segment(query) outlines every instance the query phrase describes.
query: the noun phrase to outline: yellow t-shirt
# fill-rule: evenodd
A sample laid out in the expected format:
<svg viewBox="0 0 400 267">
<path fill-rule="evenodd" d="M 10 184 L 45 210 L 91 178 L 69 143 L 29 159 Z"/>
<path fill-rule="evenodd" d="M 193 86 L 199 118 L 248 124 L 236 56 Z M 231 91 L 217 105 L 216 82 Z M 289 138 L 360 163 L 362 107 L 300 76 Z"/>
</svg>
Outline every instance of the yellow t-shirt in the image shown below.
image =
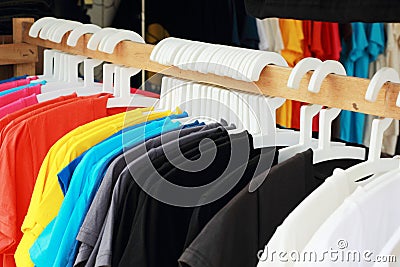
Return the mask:
<svg viewBox="0 0 400 267">
<path fill-rule="evenodd" d="M 279 23 L 281 31 L 282 39 L 284 44 L 284 48 L 281 52 L 282 55 L 292 68 L 296 63 L 302 59 L 304 54 L 303 47 L 303 43 L 304 37 L 303 30 L 302 21 L 298 20 L 288 19 L 279 19 Z M 292 101 L 288 99 L 281 108 L 277 110 L 277 124 L 291 129 L 292 123 Z"/>
<path fill-rule="evenodd" d="M 25 267 L 34 266 L 30 258 L 29 253 L 30 248 L 46 226 L 56 217 L 61 206 L 64 196 L 58 182 L 58 173 L 64 168 L 73 160 L 92 147 L 124 128 L 151 120 L 162 118 L 172 114 L 172 111 L 153 112 L 147 113 L 152 108 L 143 108 L 104 118 L 97 120 L 79 127 L 70 132 L 55 143 L 49 151 L 40 169 L 35 186 L 28 211 L 21 229 L 24 234 L 18 246 L 14 256 L 16 261 L 17 266 Z"/>
</svg>

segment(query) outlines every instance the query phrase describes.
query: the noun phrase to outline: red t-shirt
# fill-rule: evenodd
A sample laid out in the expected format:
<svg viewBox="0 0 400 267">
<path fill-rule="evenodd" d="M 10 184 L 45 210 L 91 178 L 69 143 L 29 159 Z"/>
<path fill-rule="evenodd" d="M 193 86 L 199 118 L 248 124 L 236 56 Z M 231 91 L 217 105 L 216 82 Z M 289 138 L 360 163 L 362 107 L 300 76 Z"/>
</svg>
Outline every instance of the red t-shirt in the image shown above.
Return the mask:
<svg viewBox="0 0 400 267">
<path fill-rule="evenodd" d="M 335 60 L 339 60 L 340 56 L 341 47 L 338 24 L 336 23 L 323 22 L 309 21 L 303 21 L 304 43 L 304 57 L 315 57 L 320 59 L 324 61 L 330 59 Z M 300 109 L 305 103 L 293 101 L 292 108 L 292 127 L 296 129 L 300 129 Z M 319 113 L 313 118 L 313 131 L 319 131 Z"/>
<path fill-rule="evenodd" d="M 61 105 L 59 107 L 44 111 L 20 122 L 11 129 L 4 138 L 0 151 L 0 188 L 0 253 L 14 253 L 17 244 L 22 236 L 20 229 L 28 208 L 31 196 L 38 173 L 43 160 L 51 146 L 64 135 L 77 127 L 103 117 L 115 114 L 115 111 L 110 113 L 106 107 L 109 96 L 98 95 L 89 97 L 81 97 L 69 103 Z"/>
</svg>

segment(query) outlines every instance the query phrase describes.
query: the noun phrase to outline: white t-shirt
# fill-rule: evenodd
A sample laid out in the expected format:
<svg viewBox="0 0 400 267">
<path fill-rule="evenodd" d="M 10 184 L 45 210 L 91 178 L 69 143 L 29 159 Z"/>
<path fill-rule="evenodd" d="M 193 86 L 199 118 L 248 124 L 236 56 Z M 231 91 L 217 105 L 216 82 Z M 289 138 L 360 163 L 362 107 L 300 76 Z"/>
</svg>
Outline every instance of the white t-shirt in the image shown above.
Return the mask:
<svg viewBox="0 0 400 267">
<path fill-rule="evenodd" d="M 259 46 L 260 50 L 273 52 L 280 53 L 284 49 L 284 45 L 280 28 L 279 23 L 279 18 L 267 18 L 262 20 L 256 19 L 258 33 L 260 41 Z"/>
<path fill-rule="evenodd" d="M 400 226 L 395 233 L 390 239 L 385 246 L 381 251 L 379 254 L 380 258 L 373 266 L 374 267 L 396 267 L 400 266 Z"/>
<path fill-rule="evenodd" d="M 278 254 L 281 253 L 297 251 L 301 253 L 314 234 L 319 228 L 338 207 L 343 204 L 344 200 L 354 192 L 358 186 L 365 184 L 363 183 L 356 183 L 351 179 L 345 175 L 341 169 L 336 169 L 333 175 L 329 178 L 318 188 L 312 193 L 288 216 L 280 227 L 278 227 L 275 233 L 267 245 L 263 255 L 259 262 L 258 267 L 285 267 L 294 266 L 295 262 L 291 261 L 290 257 L 280 259 L 276 257 L 274 258 L 266 255 L 274 251 Z"/>
<path fill-rule="evenodd" d="M 349 197 L 345 201 L 323 224 L 316 232 L 306 246 L 301 255 L 313 255 L 312 261 L 295 263 L 295 266 L 369 266 L 373 266 L 375 257 L 379 254 L 400 225 L 400 209 L 397 207 L 400 202 L 400 172 L 384 175 L 374 182 L 372 186 L 358 187 L 356 191 Z M 317 256 L 317 262 L 314 261 Z"/>
</svg>

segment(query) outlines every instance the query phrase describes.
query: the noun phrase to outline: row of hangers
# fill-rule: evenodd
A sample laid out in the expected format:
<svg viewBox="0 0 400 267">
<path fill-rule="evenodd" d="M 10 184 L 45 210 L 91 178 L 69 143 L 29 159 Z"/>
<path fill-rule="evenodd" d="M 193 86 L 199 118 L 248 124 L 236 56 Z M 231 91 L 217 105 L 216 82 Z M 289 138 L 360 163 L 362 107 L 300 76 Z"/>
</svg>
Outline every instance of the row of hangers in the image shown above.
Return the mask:
<svg viewBox="0 0 400 267">
<path fill-rule="evenodd" d="M 100 85 L 94 82 L 93 71 L 102 61 L 46 49 L 44 56 L 44 74 L 40 78 L 48 80 L 42 99 L 69 94 L 73 91 L 83 95 L 104 92 L 114 93 L 115 98 L 109 100 L 109 107 L 123 106 L 147 107 L 156 105 L 158 109 L 174 109 L 178 106 L 189 113 L 190 118 L 205 117 L 214 121 L 224 120 L 235 123 L 238 129 L 229 133 L 246 130 L 253 136 L 255 148 L 278 146 L 287 147 L 279 150 L 279 163 L 310 148 L 314 149 L 314 163 L 337 159 L 365 159 L 365 150 L 358 147 L 346 146 L 342 143 L 331 142 L 332 121 L 339 115 L 341 110 L 329 107 L 325 109 L 320 105 L 312 104 L 302 106 L 300 117 L 300 132 L 276 128 L 276 110 L 283 105 L 286 99 L 230 90 L 189 81 L 179 81 L 167 77 L 163 78 L 160 100 L 142 96 L 131 96 L 130 91 L 130 78 L 142 70 L 111 64 L 104 65 L 103 72 L 104 83 Z M 282 66 L 288 66 L 280 54 L 207 44 L 174 38 L 167 38 L 156 45 L 151 56 L 151 60 L 185 69 L 225 76 L 240 80 L 257 81 L 263 67 L 272 64 Z M 143 43 L 144 39 L 134 32 L 109 28 L 102 29 L 98 26 L 50 18 L 43 18 L 34 23 L 29 32 L 30 37 L 40 38 L 60 43 L 66 33 L 70 32 L 66 45 L 75 46 L 83 34 L 92 33 L 86 48 L 112 54 L 118 42 L 126 40 Z M 387 118 L 373 120 L 370 148 L 367 161 L 345 171 L 351 176 L 358 179 L 400 168 L 400 158 L 384 159 L 380 157 L 384 132 L 390 125 L 393 119 Z M 315 58 L 306 58 L 299 62 L 292 71 L 286 86 L 294 90 L 299 88 L 302 78 L 310 71 L 314 71 L 307 90 L 313 93 L 318 93 L 324 80 L 330 74 L 347 75 L 342 63 L 330 60 L 324 62 Z M 368 87 L 365 99 L 372 102 L 376 101 L 377 95 L 386 82 L 400 83 L 399 75 L 394 69 L 384 68 L 375 74 Z M 318 140 L 312 138 L 312 120 L 319 113 L 320 134 Z M 78 65 L 83 62 L 85 70 L 85 80 L 79 79 L 77 73 Z M 400 95 L 396 103 L 400 108 Z M 246 59 L 243 64 L 237 58 Z"/>
</svg>

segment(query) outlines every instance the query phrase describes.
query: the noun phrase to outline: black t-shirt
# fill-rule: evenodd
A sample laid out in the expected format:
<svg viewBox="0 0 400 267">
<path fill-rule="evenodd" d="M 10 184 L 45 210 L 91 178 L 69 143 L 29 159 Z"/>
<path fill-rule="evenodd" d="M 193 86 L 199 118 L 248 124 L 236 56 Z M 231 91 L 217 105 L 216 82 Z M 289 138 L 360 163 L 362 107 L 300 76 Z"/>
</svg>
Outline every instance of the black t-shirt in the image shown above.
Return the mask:
<svg viewBox="0 0 400 267">
<path fill-rule="evenodd" d="M 221 126 L 219 123 L 206 125 L 193 127 L 166 133 L 151 139 L 139 145 L 129 149 L 119 156 L 111 163 L 88 212 L 82 225 L 77 238 L 81 243 L 77 257 L 74 266 L 82 266 L 87 263 L 90 266 L 94 264 L 94 255 L 90 257 L 92 253 L 96 253 L 97 245 L 99 237 L 104 230 L 103 225 L 110 205 L 114 187 L 120 175 L 127 165 L 127 162 L 130 162 L 138 158 L 143 154 L 143 150 L 147 151 L 153 148 L 159 147 L 163 143 L 175 142 L 178 134 L 180 139 L 185 141 L 180 143 L 190 143 L 193 133 L 195 137 L 197 133 L 211 130 Z M 118 193 L 123 193 L 121 189 Z"/>
<path fill-rule="evenodd" d="M 245 0 L 247 12 L 254 17 L 263 18 L 273 17 L 284 18 L 291 18 L 305 20 L 327 21 L 344 23 L 351 22 L 400 22 L 400 1 L 386 0 L 374 0 L 352 1 L 346 0 L 324 1 L 298 0 Z"/>
<path fill-rule="evenodd" d="M 133 172 L 137 179 L 151 179 L 153 172 L 150 166 L 147 171 L 143 168 L 136 170 L 130 165 L 130 170 L 126 171 L 122 174 L 123 179 L 128 183 L 130 188 L 125 197 L 124 203 L 121 209 L 120 215 L 114 221 L 115 228 L 113 232 L 112 253 L 112 266 L 147 266 L 143 263 L 146 259 L 146 254 L 151 249 L 156 252 L 156 248 L 149 248 L 143 244 L 147 241 L 145 235 L 148 234 L 147 228 L 151 224 L 156 222 L 158 214 L 152 214 L 150 219 L 147 217 L 149 208 L 153 206 L 158 207 L 158 201 L 154 200 L 145 192 L 144 192 L 132 177 Z M 158 174 L 167 179 L 166 174 L 172 167 L 164 155 L 160 155 L 153 163 Z M 199 154 L 198 148 L 200 140 L 195 140 L 186 146 L 181 148 L 182 153 L 188 158 L 193 159 Z M 214 141 L 218 147 L 228 142 L 228 136 L 226 132 L 218 132 L 206 137 Z M 123 257 L 128 257 L 133 263 L 130 265 L 125 265 L 121 262 Z M 126 249 L 129 245 L 135 251 L 134 255 L 128 254 Z M 162 219 L 164 223 L 172 214 Z"/>
<path fill-rule="evenodd" d="M 314 190 L 323 183 L 324 179 L 330 176 L 335 168 L 347 168 L 361 162 L 357 160 L 335 160 L 318 164 L 313 167 L 313 150 L 307 150 L 278 165 L 274 166 L 259 189 L 253 193 L 249 193 L 246 187 L 237 195 L 221 210 L 216 214 L 180 257 L 179 261 L 181 266 L 202 267 L 221 267 L 225 266 L 234 267 L 256 266 L 258 262 L 257 254 L 265 245 L 272 236 L 276 229 L 293 210 Z"/>
<path fill-rule="evenodd" d="M 141 207 L 139 196 L 140 188 L 133 179 L 130 171 L 129 166 L 119 175 L 117 183 L 114 188 L 111 204 L 110 208 L 108 212 L 104 230 L 99 239 L 100 244 L 96 243 L 96 252 L 90 256 L 89 262 L 96 261 L 96 265 L 111 265 L 111 257 L 117 259 L 121 258 L 124 249 L 129 238 L 130 228 L 126 228 L 131 225 L 135 215 L 136 209 Z M 226 138 L 227 134 L 223 127 L 217 127 L 196 133 L 176 140 L 179 144 L 179 148 L 182 153 L 186 153 L 196 147 L 198 151 L 198 143 L 206 137 L 218 143 L 218 140 Z M 146 179 L 151 173 L 151 166 L 157 170 L 162 170 L 160 168 L 166 160 L 161 148 L 152 148 L 148 153 L 144 152 L 143 158 L 150 157 L 152 161 L 147 168 L 143 161 L 138 158 L 132 158 L 128 152 L 124 160 L 128 160 L 128 165 L 134 164 L 139 166 L 139 170 L 134 175 Z M 122 225 L 121 220 L 122 216 L 125 218 L 124 222 L 126 226 Z M 191 141 L 188 143 L 183 141 L 189 138 Z M 128 202 L 128 191 L 131 198 Z M 195 150 L 195 154 L 199 153 Z"/>
<path fill-rule="evenodd" d="M 196 212 L 203 211 L 203 206 L 199 208 L 191 207 L 179 207 L 166 204 L 153 198 L 143 191 L 140 192 L 140 200 L 135 203 L 138 207 L 134 219 L 130 213 L 122 215 L 120 224 L 124 229 L 120 227 L 116 234 L 117 237 L 124 233 L 130 232 L 130 236 L 121 258 L 117 256 L 122 247 L 118 245 L 120 239 L 116 238 L 113 248 L 113 266 L 178 266 L 177 260 L 184 249 L 188 239 L 192 239 L 216 212 L 245 186 L 249 183 L 257 166 L 260 150 L 249 149 L 252 145 L 250 135 L 246 132 L 233 137 L 227 135 L 225 140 L 219 139 L 223 142 L 217 142 L 217 153 L 214 160 L 210 166 L 200 172 L 187 172 L 171 166 L 165 167 L 171 163 L 167 162 L 163 164 L 164 170 L 171 169 L 162 176 L 172 183 L 190 187 L 203 185 L 211 182 L 219 178 L 227 167 L 230 160 L 236 161 L 230 157 L 231 147 L 239 147 L 243 153 L 235 164 L 234 173 L 237 173 L 238 181 L 228 193 L 218 200 L 207 205 L 204 212 Z M 211 188 L 219 193 L 220 186 L 233 179 L 232 172 L 228 171 L 231 175 L 222 176 L 219 184 Z M 184 154 L 192 160 L 198 158 L 199 152 L 194 151 L 192 155 Z M 159 185 L 154 185 L 154 191 L 163 190 Z M 208 191 L 200 197 L 205 197 L 212 192 Z M 191 226 L 199 217 L 200 221 L 195 225 Z M 130 229 L 127 225 L 127 221 L 132 222 Z M 244 147 L 250 150 L 247 154 Z M 130 210 L 130 204 L 126 203 Z"/>
</svg>

